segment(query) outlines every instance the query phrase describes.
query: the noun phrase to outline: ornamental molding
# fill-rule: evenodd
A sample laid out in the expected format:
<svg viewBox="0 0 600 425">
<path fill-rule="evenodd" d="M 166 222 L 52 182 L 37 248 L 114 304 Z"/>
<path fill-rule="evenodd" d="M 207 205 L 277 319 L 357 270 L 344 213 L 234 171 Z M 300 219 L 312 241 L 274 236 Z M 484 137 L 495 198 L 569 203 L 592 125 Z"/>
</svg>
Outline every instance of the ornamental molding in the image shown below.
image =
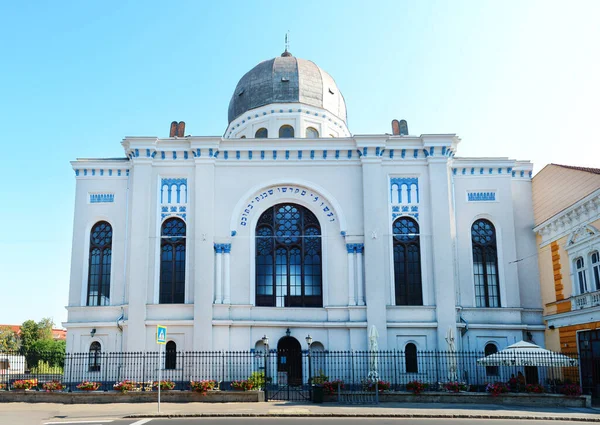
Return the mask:
<svg viewBox="0 0 600 425">
<path fill-rule="evenodd" d="M 235 236 L 240 229 L 247 228 L 251 221 L 251 217 L 264 211 L 261 203 L 269 205 L 276 201 L 287 201 L 300 200 L 323 222 L 337 222 L 340 228 L 340 234 L 345 236 L 347 228 L 346 220 L 339 203 L 328 191 L 318 185 L 304 180 L 293 179 L 266 182 L 251 189 L 242 196 L 233 210 L 230 222 L 230 228 L 231 236 Z"/>
<path fill-rule="evenodd" d="M 533 229 L 538 234 L 541 236 L 542 240 L 540 247 L 544 246 L 571 233 L 600 219 L 600 189 L 599 189 L 555 215 Z"/>
</svg>

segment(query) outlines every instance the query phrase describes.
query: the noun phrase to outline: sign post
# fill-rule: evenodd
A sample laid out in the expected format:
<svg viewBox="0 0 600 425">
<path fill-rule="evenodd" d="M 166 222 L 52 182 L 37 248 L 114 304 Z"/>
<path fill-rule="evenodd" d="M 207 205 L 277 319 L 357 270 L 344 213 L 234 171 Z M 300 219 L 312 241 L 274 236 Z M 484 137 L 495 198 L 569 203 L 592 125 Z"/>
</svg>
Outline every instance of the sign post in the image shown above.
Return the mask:
<svg viewBox="0 0 600 425">
<path fill-rule="evenodd" d="M 167 337 L 167 330 L 166 326 L 157 325 L 157 334 L 156 341 L 159 346 L 158 377 L 158 389 L 157 387 L 158 395 L 158 413 L 160 413 L 161 386 L 162 376 L 162 367 L 163 363 L 162 361 L 163 347 L 165 346 Z"/>
</svg>

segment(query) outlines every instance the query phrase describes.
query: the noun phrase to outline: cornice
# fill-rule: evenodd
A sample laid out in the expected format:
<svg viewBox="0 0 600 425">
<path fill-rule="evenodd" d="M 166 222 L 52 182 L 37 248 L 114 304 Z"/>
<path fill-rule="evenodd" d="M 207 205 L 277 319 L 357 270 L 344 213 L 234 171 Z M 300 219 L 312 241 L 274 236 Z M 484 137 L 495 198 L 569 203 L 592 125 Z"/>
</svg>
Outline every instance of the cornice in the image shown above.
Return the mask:
<svg viewBox="0 0 600 425">
<path fill-rule="evenodd" d="M 600 188 L 582 199 L 573 204 L 532 229 L 542 237 L 542 242 L 539 246 L 544 246 L 571 233 L 577 228 L 584 225 L 592 223 L 600 218 Z"/>
</svg>

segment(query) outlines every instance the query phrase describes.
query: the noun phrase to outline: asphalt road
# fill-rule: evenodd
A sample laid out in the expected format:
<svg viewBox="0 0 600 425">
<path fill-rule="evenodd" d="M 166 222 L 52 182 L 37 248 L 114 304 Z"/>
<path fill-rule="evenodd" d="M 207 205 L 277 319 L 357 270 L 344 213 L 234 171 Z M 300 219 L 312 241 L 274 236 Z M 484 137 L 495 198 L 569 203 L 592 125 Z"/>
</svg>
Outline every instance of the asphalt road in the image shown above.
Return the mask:
<svg viewBox="0 0 600 425">
<path fill-rule="evenodd" d="M 43 421 L 41 425 L 76 425 L 80 424 L 91 425 L 197 425 L 239 425 L 243 424 L 258 425 L 299 425 L 312 424 L 335 425 L 361 425 L 365 424 L 378 425 L 455 425 L 467 423 L 471 425 L 504 425 L 527 424 L 536 425 L 547 424 L 548 421 L 489 419 L 423 419 L 401 418 L 318 418 L 285 418 L 167 418 L 145 419 L 69 421 Z M 572 425 L 577 422 L 551 421 L 552 425 Z"/>
</svg>

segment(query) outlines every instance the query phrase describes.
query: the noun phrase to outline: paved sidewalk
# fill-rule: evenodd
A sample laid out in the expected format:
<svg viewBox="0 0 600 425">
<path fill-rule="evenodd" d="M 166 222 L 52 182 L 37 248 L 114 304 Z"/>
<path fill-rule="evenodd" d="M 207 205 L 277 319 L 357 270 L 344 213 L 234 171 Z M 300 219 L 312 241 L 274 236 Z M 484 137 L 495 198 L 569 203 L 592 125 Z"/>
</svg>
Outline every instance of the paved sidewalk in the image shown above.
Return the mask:
<svg viewBox="0 0 600 425">
<path fill-rule="evenodd" d="M 92 405 L 70 405 L 43 403 L 0 403 L 0 418 L 19 417 L 23 415 L 40 420 L 53 420 L 68 421 L 98 419 L 140 418 L 155 417 L 231 417 L 306 416 L 333 417 L 397 417 L 430 418 L 434 417 L 451 418 L 489 418 L 551 420 L 565 420 L 593 422 L 600 422 L 600 410 L 593 408 L 514 407 L 491 405 L 392 403 L 369 406 L 346 406 L 332 403 L 316 404 L 281 402 L 266 402 L 262 403 L 161 403 L 161 414 L 157 413 L 157 403 L 145 403 L 129 404 L 123 403 Z"/>
</svg>

